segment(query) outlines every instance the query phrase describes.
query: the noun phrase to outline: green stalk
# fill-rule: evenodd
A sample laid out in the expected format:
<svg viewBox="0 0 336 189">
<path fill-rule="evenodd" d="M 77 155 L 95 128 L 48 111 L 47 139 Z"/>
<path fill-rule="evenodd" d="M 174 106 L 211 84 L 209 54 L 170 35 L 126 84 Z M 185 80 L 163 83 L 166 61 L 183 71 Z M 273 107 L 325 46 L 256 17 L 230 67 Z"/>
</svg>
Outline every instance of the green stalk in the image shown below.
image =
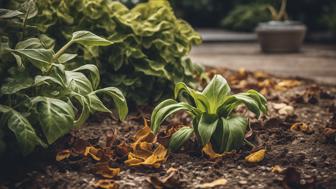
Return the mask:
<svg viewBox="0 0 336 189">
<path fill-rule="evenodd" d="M 53 57 L 54 60 L 57 60 L 66 50 L 67 49 L 73 44 L 73 41 L 71 40 L 63 46 Z"/>
</svg>

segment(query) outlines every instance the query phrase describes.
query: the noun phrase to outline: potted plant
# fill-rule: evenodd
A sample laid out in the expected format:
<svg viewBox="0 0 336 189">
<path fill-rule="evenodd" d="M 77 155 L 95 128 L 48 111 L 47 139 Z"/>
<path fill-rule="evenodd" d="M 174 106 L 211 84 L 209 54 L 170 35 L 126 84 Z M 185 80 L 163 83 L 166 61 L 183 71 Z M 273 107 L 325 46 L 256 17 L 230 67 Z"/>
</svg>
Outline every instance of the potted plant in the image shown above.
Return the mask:
<svg viewBox="0 0 336 189">
<path fill-rule="evenodd" d="M 256 29 L 257 34 L 260 45 L 263 52 L 298 52 L 301 48 L 305 35 L 307 29 L 305 25 L 301 23 L 296 21 L 292 21 L 288 20 L 288 16 L 286 10 L 287 0 L 281 0 L 281 6 L 278 12 L 272 5 L 267 6 L 268 10 L 272 13 L 272 21 L 260 23 Z"/>
</svg>

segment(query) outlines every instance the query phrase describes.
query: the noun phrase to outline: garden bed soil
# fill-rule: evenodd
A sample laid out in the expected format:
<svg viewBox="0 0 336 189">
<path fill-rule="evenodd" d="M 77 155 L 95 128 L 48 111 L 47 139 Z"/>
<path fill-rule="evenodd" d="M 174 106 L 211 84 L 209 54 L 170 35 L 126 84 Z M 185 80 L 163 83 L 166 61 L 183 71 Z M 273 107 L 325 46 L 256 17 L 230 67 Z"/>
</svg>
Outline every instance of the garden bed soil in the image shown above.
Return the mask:
<svg viewBox="0 0 336 189">
<path fill-rule="evenodd" d="M 116 158 L 109 161 L 110 166 L 122 168 L 119 175 L 108 180 L 111 188 L 195 188 L 198 184 L 211 182 L 222 178 L 227 181 L 216 187 L 224 188 L 336 188 L 336 145 L 334 139 L 336 124 L 336 87 L 316 85 L 313 81 L 294 78 L 279 78 L 260 72 L 251 73 L 241 70 L 237 72 L 224 69 L 210 70 L 206 73 L 211 76 L 215 73 L 223 74 L 228 80 L 235 92 L 243 91 L 249 88 L 261 89 L 268 99 L 269 114 L 258 120 L 250 113 L 246 113 L 250 118 L 252 132 L 249 132 L 249 140 L 257 146 L 253 149 L 246 145 L 241 150 L 226 157 L 213 160 L 209 159 L 197 149 L 193 143 L 189 141 L 188 146 L 176 153 L 170 153 L 167 159 L 159 168 L 141 167 L 128 167 L 123 163 L 127 158 L 127 154 L 123 152 L 117 153 Z M 143 118 L 150 119 L 151 107 L 139 107 L 137 112 L 132 112 L 125 122 L 121 122 L 107 114 L 97 114 L 86 125 L 74 130 L 68 135 L 61 139 L 47 151 L 41 149 L 24 159 L 3 158 L 1 168 L 0 188 L 58 188 L 62 189 L 71 188 L 95 188 L 97 181 L 105 178 L 96 174 L 92 171 L 98 162 L 92 158 L 84 158 L 80 156 L 75 156 L 59 161 L 55 161 L 56 153 L 76 145 L 80 147 L 87 145 L 104 148 L 112 137 L 120 148 L 120 144 L 127 146 L 133 142 L 133 135 L 144 126 Z M 260 163 L 249 163 L 244 160 L 249 153 L 262 148 L 266 148 L 265 158 Z M 183 113 L 179 113 L 164 124 L 171 127 L 188 124 L 191 119 Z M 296 131 L 290 127 L 295 123 L 305 123 L 310 129 L 302 131 Z M 294 109 L 293 115 L 290 109 L 280 112 L 279 107 L 282 102 Z M 277 84 L 287 81 L 281 90 Z M 279 166 L 281 170 L 276 171 L 275 166 Z M 165 126 L 161 128 L 165 131 Z"/>
</svg>

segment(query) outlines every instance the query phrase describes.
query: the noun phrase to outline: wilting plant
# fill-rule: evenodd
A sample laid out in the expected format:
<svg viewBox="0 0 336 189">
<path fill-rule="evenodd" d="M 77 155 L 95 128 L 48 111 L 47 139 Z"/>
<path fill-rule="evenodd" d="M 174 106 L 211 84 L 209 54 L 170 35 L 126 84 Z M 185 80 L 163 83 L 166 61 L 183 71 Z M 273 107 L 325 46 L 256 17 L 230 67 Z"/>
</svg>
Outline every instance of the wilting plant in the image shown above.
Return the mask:
<svg viewBox="0 0 336 189">
<path fill-rule="evenodd" d="M 46 0 L 42 1 L 37 1 L 37 7 L 38 15 L 30 20 L 39 29 L 58 41 L 65 41 L 70 39 L 72 33 L 78 30 L 88 30 L 101 36 L 113 42 L 108 48 L 84 47 L 72 48 L 73 51 L 83 55 L 79 58 L 83 61 L 95 62 L 101 70 L 102 80 L 103 86 L 115 86 L 121 89 L 130 101 L 142 104 L 156 102 L 165 96 L 166 98 L 172 96 L 174 83 L 182 81 L 188 83 L 194 81 L 195 76 L 199 75 L 203 71 L 200 67 L 191 63 L 190 59 L 185 56 L 190 52 L 192 44 L 199 44 L 201 41 L 200 35 L 194 31 L 190 25 L 184 21 L 175 17 L 174 13 L 167 0 L 149 0 L 148 2 L 137 4 L 134 8 L 130 9 L 118 1 L 110 0 L 81 0 L 63 1 Z M 16 7 L 21 0 L 12 0 L 8 7 Z"/>
<path fill-rule="evenodd" d="M 111 42 L 92 33 L 87 31 L 77 31 L 72 34 L 71 40 L 56 52 L 53 50 L 55 42 L 54 40 L 43 34 L 36 37 L 31 37 L 14 44 L 9 36 L 2 36 L 0 46 L 0 116 L 0 154 L 6 150 L 11 151 L 15 151 L 17 145 L 23 154 L 27 154 L 33 151 L 36 146 L 46 146 L 52 143 L 75 127 L 83 124 L 90 114 L 97 111 L 102 112 L 112 112 L 104 102 L 103 104 L 104 99 L 112 99 L 119 114 L 120 119 L 124 119 L 128 111 L 126 101 L 123 95 L 119 89 L 112 87 L 98 89 L 100 81 L 100 75 L 97 66 L 90 64 L 79 65 L 76 61 L 77 54 L 65 53 L 72 44 L 79 44 L 86 47 L 101 46 L 109 46 Z M 19 11 L 1 9 L 0 22 L 4 19 L 12 19 L 23 14 Z M 18 26 L 23 26 L 17 22 Z"/>
<path fill-rule="evenodd" d="M 172 114 L 178 111 L 183 110 L 189 113 L 193 117 L 192 127 L 183 127 L 173 134 L 170 140 L 169 147 L 172 151 L 179 149 L 184 142 L 185 142 L 195 133 L 196 137 L 202 146 L 204 146 L 210 143 L 216 152 L 220 153 L 230 151 L 234 149 L 238 149 L 244 142 L 244 138 L 248 123 L 247 118 L 235 114 L 234 111 L 239 105 L 243 104 L 258 117 L 263 113 L 267 113 L 266 98 L 254 90 L 249 90 L 246 92 L 231 95 L 230 87 L 225 79 L 219 75 L 215 75 L 208 85 L 200 92 L 188 87 L 185 83 L 181 82 L 176 84 L 175 89 L 175 98 L 182 97 L 187 100 L 184 102 L 178 102 L 172 99 L 165 100 L 155 107 L 152 113 L 151 120 L 151 128 L 154 133 L 158 133 L 160 126 L 165 119 Z"/>
</svg>

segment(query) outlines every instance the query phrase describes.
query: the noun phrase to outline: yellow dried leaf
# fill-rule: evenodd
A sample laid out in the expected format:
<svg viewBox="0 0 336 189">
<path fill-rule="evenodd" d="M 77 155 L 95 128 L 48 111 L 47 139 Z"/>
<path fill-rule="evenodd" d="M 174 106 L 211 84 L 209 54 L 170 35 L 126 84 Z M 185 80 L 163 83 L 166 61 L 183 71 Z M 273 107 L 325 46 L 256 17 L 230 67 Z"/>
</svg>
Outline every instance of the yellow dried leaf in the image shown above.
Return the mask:
<svg viewBox="0 0 336 189">
<path fill-rule="evenodd" d="M 142 166 L 140 165 L 147 166 L 157 168 L 159 168 L 162 162 L 164 162 L 166 159 L 167 154 L 167 150 L 163 145 L 159 144 L 158 145 L 152 153 L 152 154 L 149 155 L 141 153 L 144 152 L 139 150 L 133 153 L 129 153 L 128 158 L 129 159 L 125 161 L 125 164 L 129 166 Z"/>
<path fill-rule="evenodd" d="M 261 150 L 255 152 L 245 157 L 245 160 L 250 163 L 257 163 L 263 160 L 265 156 L 266 152 L 266 150 L 265 149 L 261 149 Z"/>
<path fill-rule="evenodd" d="M 215 159 L 223 157 L 228 155 L 232 155 L 233 154 L 229 152 L 225 152 L 220 154 L 215 152 L 212 147 L 211 143 L 209 143 L 205 145 L 202 149 L 203 153 L 207 155 L 210 159 Z"/>
<path fill-rule="evenodd" d="M 300 81 L 296 80 L 284 80 L 276 84 L 275 89 L 281 91 L 282 91 L 292 88 L 299 86 L 301 83 Z"/>
<path fill-rule="evenodd" d="M 115 182 L 114 180 L 108 179 L 103 179 L 92 183 L 91 185 L 95 187 L 95 188 L 110 189 L 118 189 L 119 187 L 120 186 L 116 183 Z"/>
<path fill-rule="evenodd" d="M 84 151 L 84 156 L 91 156 L 94 160 L 99 161 L 100 161 L 103 155 L 103 151 L 100 149 L 96 148 L 92 146 L 87 146 Z"/>
<path fill-rule="evenodd" d="M 304 133 L 309 134 L 313 133 L 314 131 L 311 127 L 304 123 L 300 122 L 298 123 L 294 123 L 290 128 L 291 131 L 300 131 Z"/>
<path fill-rule="evenodd" d="M 134 151 L 139 143 L 144 141 L 147 142 L 155 142 L 155 136 L 152 132 L 152 131 L 149 127 L 146 119 L 144 119 L 144 127 L 138 131 L 136 133 L 134 137 L 135 142 L 132 144 L 131 145 L 131 146 Z"/>
<path fill-rule="evenodd" d="M 223 178 L 219 178 L 221 179 L 218 179 L 208 183 L 199 184 L 194 187 L 196 188 L 211 188 L 221 186 L 223 186 L 227 184 L 227 180 Z"/>
<path fill-rule="evenodd" d="M 56 157 L 56 161 L 61 161 L 70 157 L 71 153 L 71 151 L 67 149 L 65 150 L 63 150 L 57 153 Z"/>
<path fill-rule="evenodd" d="M 274 167 L 273 165 L 271 172 L 278 174 L 281 174 L 285 169 L 279 166 L 280 165 L 275 165 Z"/>
</svg>

